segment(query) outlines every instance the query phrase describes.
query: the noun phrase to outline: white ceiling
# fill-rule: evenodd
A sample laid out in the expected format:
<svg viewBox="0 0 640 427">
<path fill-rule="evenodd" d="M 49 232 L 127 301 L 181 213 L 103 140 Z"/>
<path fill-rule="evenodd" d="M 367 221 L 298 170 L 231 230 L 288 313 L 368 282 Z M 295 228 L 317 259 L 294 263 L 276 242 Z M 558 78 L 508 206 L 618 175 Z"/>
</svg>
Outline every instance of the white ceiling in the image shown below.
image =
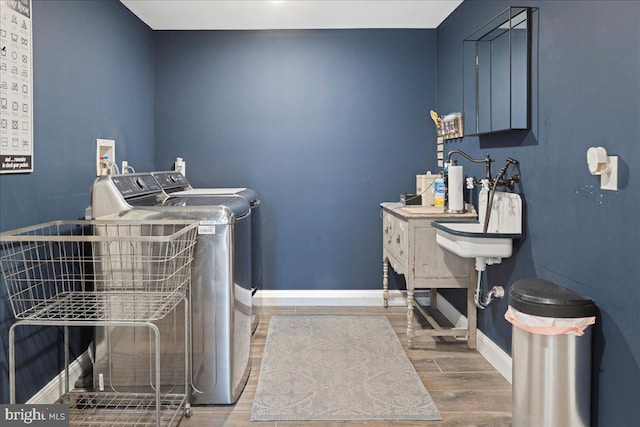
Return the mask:
<svg viewBox="0 0 640 427">
<path fill-rule="evenodd" d="M 436 28 L 463 0 L 371 0 L 231 0 L 119 0 L 153 30 L 210 30 L 225 29 L 240 30 L 271 29 L 329 29 L 352 28 Z"/>
</svg>

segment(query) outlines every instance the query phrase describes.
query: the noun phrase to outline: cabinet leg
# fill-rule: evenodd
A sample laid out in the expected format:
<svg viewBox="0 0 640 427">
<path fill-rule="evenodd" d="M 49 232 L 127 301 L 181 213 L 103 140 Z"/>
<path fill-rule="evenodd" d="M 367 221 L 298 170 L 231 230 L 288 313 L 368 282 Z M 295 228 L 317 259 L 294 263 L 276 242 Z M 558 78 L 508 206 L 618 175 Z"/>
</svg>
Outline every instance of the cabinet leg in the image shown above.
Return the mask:
<svg viewBox="0 0 640 427">
<path fill-rule="evenodd" d="M 414 294 L 414 290 L 407 290 L 407 326 L 408 348 L 413 350 L 413 342 L 415 334 L 413 324 Z"/>
<path fill-rule="evenodd" d="M 383 261 L 383 306 L 384 308 L 388 308 L 389 291 L 388 290 L 388 260 L 386 257 Z"/>
</svg>

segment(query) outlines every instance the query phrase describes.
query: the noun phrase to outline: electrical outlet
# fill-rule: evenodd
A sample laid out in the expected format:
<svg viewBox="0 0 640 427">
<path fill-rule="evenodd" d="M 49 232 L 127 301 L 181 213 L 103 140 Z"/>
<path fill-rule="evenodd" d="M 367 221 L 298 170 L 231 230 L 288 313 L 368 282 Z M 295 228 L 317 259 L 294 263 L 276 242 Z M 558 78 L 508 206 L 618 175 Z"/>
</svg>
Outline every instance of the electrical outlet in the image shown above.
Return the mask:
<svg viewBox="0 0 640 427">
<path fill-rule="evenodd" d="M 105 175 L 109 173 L 112 166 L 115 165 L 115 140 L 103 139 L 96 139 L 96 172 L 97 176 Z"/>
</svg>

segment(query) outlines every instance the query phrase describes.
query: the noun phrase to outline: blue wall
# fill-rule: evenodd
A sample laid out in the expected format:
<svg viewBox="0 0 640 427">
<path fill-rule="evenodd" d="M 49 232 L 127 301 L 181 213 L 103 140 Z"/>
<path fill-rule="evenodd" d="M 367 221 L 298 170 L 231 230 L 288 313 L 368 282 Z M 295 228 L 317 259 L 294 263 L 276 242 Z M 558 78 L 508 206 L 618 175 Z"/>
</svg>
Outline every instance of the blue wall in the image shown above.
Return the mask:
<svg viewBox="0 0 640 427">
<path fill-rule="evenodd" d="M 476 157 L 489 153 L 500 162 L 508 156 L 521 160 L 522 183 L 517 190 L 524 195 L 526 206 L 526 235 L 513 257 L 489 269 L 485 286 L 498 284 L 509 285 L 521 278 L 538 277 L 554 281 L 594 299 L 599 308 L 597 324 L 594 330 L 593 425 L 612 426 L 640 425 L 640 340 L 638 242 L 640 238 L 640 182 L 637 171 L 640 158 L 640 2 L 585 1 L 557 2 L 517 2 L 537 7 L 537 75 L 534 81 L 534 120 L 532 132 L 478 138 L 473 136 L 449 145 L 445 149 L 459 148 Z M 438 107 L 443 113 L 462 109 L 462 39 L 511 4 L 504 1 L 465 1 L 438 29 Z M 585 153 L 590 146 L 601 146 L 620 158 L 619 192 L 600 190 L 600 178 L 588 174 Z M 511 327 L 502 317 L 508 305 L 506 299 L 479 313 L 479 328 L 505 350 L 510 351 Z M 483 169 L 463 162 L 465 173 L 480 176 Z M 464 310 L 464 302 L 456 294 L 448 294 L 458 308 Z"/>
<path fill-rule="evenodd" d="M 436 105 L 441 113 L 461 110 L 461 39 L 510 4 L 503 1 L 466 1 L 436 30 L 361 30 L 224 32 L 152 32 L 117 1 L 65 2 L 36 0 L 34 10 L 35 173 L 0 176 L 0 231 L 57 218 L 76 218 L 82 214 L 94 176 L 95 137 L 116 138 L 118 159 L 128 159 L 138 170 L 167 169 L 178 155 L 188 160 L 188 176 L 195 186 L 248 186 L 257 189 L 263 200 L 266 289 L 379 289 L 381 248 L 378 203 L 415 189 L 415 173 L 435 168 L 434 131 L 425 112 Z M 487 284 L 509 285 L 524 277 L 551 279 L 595 299 L 600 311 L 594 334 L 594 425 L 640 425 L 637 402 L 640 396 L 638 309 L 639 182 L 632 165 L 640 164 L 638 138 L 640 131 L 640 2 L 527 2 L 539 7 L 533 132 L 481 138 L 468 137 L 448 145 L 479 157 L 489 152 L 499 160 L 509 156 L 520 159 L 523 181 L 518 189 L 526 198 L 526 235 L 513 257 L 489 269 Z M 60 370 L 59 333 L 36 328 L 21 342 L 30 348 L 18 359 L 31 367 L 22 373 L 18 400 L 26 400 Z M 598 144 L 621 158 L 620 192 L 600 191 L 598 179 L 586 171 L 586 149 Z M 508 352 L 511 341 L 510 326 L 503 318 L 505 300 L 478 314 L 481 330 Z M 4 301 L 0 319 L 0 366 L 3 374 L 0 401 L 8 401 L 6 378 L 6 331 L 12 318 Z M 447 296 L 463 311 L 461 296 L 452 292 Z M 465 172 L 478 176 L 482 171 L 465 164 Z"/>
<path fill-rule="evenodd" d="M 381 259 L 379 202 L 399 199 L 400 192 L 415 192 L 415 173 L 424 172 L 434 158 L 435 136 L 427 112 L 435 106 L 436 30 L 343 30 L 287 31 L 259 31 L 163 32 L 156 33 L 156 167 L 169 168 L 177 155 L 187 161 L 187 176 L 194 186 L 244 186 L 256 189 L 262 200 L 261 211 L 264 251 L 264 289 L 372 289 L 381 287 Z"/>
<path fill-rule="evenodd" d="M 153 32 L 117 1 L 52 1 L 36 0 L 33 5 L 34 117 L 34 173 L 0 176 L 0 230 L 4 231 L 55 219 L 73 219 L 82 217 L 89 200 L 89 189 L 95 177 L 96 138 L 116 139 L 116 155 L 118 159 L 126 159 L 142 170 L 153 169 L 154 142 L 153 137 L 153 66 Z M 23 328 L 18 329 L 17 339 L 19 372 L 17 397 L 19 402 L 28 399 L 64 367 L 59 346 L 61 335 L 56 328 Z M 13 318 L 6 296 L 4 286 L 0 286 L 0 402 L 8 402 L 7 332 Z M 76 355 L 87 347 L 79 345 L 75 349 Z"/>
</svg>

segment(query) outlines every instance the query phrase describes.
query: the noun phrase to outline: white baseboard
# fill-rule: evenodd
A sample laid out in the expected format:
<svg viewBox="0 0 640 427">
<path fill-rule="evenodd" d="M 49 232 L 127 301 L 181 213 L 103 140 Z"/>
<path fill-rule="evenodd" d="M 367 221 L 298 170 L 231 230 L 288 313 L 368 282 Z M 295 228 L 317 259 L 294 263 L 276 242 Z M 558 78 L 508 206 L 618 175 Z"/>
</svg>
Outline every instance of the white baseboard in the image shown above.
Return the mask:
<svg viewBox="0 0 640 427">
<path fill-rule="evenodd" d="M 490 339 L 478 329 L 477 336 L 477 351 L 510 383 L 512 383 L 512 358 Z"/>
<path fill-rule="evenodd" d="M 382 294 L 382 289 L 378 290 L 272 290 L 260 290 L 255 294 L 260 306 L 373 306 L 382 306 L 383 299 Z M 395 290 L 389 290 L 389 305 L 394 306 L 401 306 L 406 305 L 406 299 L 401 291 Z"/>
<path fill-rule="evenodd" d="M 41 389 L 26 402 L 28 404 L 52 404 L 65 394 L 65 371 L 63 370 L 46 385 Z M 70 388 L 72 389 L 76 380 L 82 375 L 82 367 L 90 363 L 90 357 L 87 350 L 69 365 L 69 380 Z"/>
<path fill-rule="evenodd" d="M 256 296 L 261 306 L 382 306 L 382 289 L 378 290 L 261 290 L 257 292 Z M 477 334 L 477 350 L 501 375 L 511 383 L 512 371 L 512 358 L 478 329 Z M 443 297 L 438 295 L 438 309 L 454 326 L 464 328 L 467 324 L 467 318 L 463 315 Z M 406 298 L 403 292 L 396 290 L 389 290 L 389 306 L 406 306 Z M 417 294 L 416 299 L 421 297 Z"/>
<path fill-rule="evenodd" d="M 510 356 L 481 331 L 477 329 L 477 350 L 507 381 L 512 382 L 512 360 Z M 437 302 L 438 310 L 453 324 L 457 327 L 465 328 L 467 325 L 467 318 L 463 315 L 444 298 L 439 295 Z"/>
</svg>

